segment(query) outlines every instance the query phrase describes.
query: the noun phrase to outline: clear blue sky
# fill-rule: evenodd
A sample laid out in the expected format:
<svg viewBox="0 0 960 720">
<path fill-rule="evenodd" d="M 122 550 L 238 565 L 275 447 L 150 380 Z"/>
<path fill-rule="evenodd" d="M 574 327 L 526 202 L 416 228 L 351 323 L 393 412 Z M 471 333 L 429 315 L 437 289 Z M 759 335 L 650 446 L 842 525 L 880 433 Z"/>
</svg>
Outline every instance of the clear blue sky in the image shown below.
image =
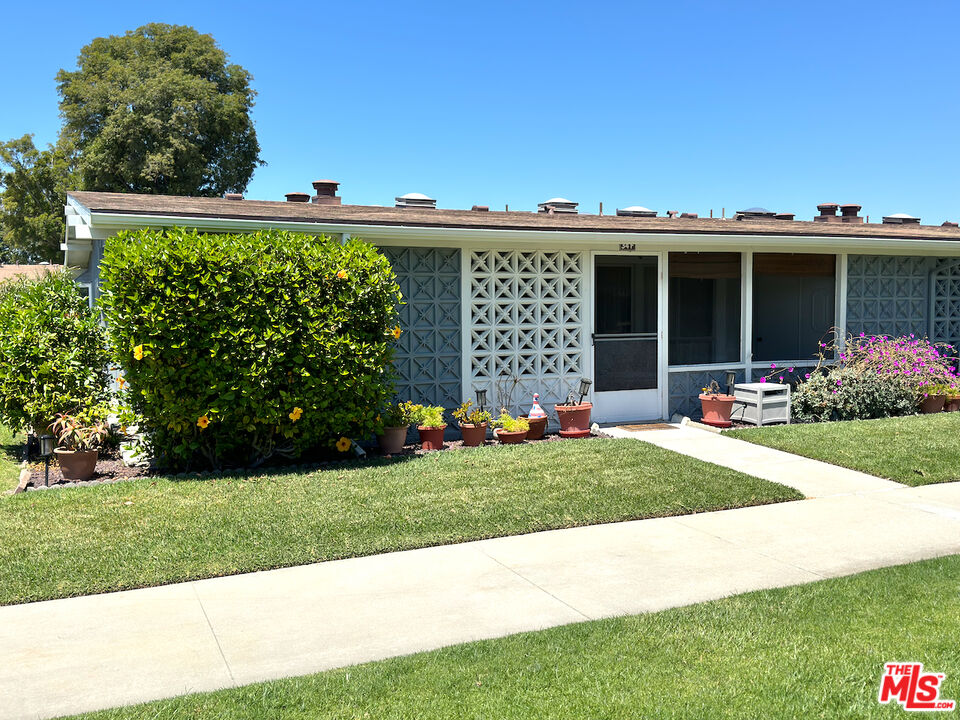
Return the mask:
<svg viewBox="0 0 960 720">
<path fill-rule="evenodd" d="M 73 68 L 79 49 L 93 37 L 120 33 L 151 21 L 186 24 L 213 35 L 232 60 L 252 72 L 258 96 L 254 116 L 266 166 L 257 170 L 246 196 L 280 200 L 287 191 L 310 191 L 310 181 L 321 177 L 339 180 L 344 203 L 391 204 L 395 195 L 417 190 L 438 198 L 440 206 L 535 209 L 537 202 L 559 195 L 578 201 L 585 212 L 639 204 L 661 211 L 720 212 L 757 205 L 809 219 L 819 201 L 859 202 L 872 219 L 898 211 L 921 216 L 925 224 L 960 219 L 957 173 L 960 157 L 960 2 L 804 2 L 522 3 L 514 2 L 316 2 L 310 3 L 252 2 L 9 3 L 2 11 L 6 27 L 0 46 L 0 139 L 34 132 L 39 143 L 54 141 L 59 125 L 54 77 L 60 67 Z"/>
</svg>

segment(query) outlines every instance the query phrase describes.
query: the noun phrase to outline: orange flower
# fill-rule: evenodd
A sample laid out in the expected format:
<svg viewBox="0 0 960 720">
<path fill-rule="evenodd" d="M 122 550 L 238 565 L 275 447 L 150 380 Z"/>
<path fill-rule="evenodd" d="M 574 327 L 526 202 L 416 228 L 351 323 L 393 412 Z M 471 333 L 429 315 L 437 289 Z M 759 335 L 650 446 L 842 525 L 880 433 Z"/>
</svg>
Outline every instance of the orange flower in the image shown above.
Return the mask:
<svg viewBox="0 0 960 720">
<path fill-rule="evenodd" d="M 303 412 L 302 408 L 298 407 L 294 407 L 293 411 L 287 415 L 294 423 L 302 416 Z"/>
<path fill-rule="evenodd" d="M 117 382 L 119 386 L 122 390 L 127 383 L 127 382 L 122 374 L 120 374 L 117 378 Z"/>
<path fill-rule="evenodd" d="M 199 426 L 202 430 L 207 428 L 210 422 L 208 417 L 206 414 L 198 418 L 197 422 L 197 426 Z"/>
<path fill-rule="evenodd" d="M 341 437 L 336 444 L 337 450 L 341 452 L 346 452 L 351 447 L 352 443 L 350 439 L 346 437 Z"/>
<path fill-rule="evenodd" d="M 346 279 L 347 275 L 346 271 L 342 270 L 338 271 L 337 276 L 340 279 Z"/>
<path fill-rule="evenodd" d="M 136 346 L 133 350 L 133 355 L 136 360 L 142 360 L 144 356 L 143 344 Z"/>
<path fill-rule="evenodd" d="M 402 328 L 401 330 L 400 326 L 395 326 L 395 327 L 391 332 L 395 339 L 399 339 L 402 333 Z"/>
</svg>

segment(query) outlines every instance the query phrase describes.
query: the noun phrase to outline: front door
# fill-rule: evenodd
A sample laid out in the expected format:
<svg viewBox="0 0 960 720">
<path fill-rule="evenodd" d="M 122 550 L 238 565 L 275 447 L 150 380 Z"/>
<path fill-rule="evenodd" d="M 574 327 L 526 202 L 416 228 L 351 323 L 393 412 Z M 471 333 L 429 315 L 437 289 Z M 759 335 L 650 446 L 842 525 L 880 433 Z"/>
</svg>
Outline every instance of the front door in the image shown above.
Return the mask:
<svg viewBox="0 0 960 720">
<path fill-rule="evenodd" d="M 594 418 L 599 422 L 614 422 L 657 419 L 662 415 L 658 386 L 659 364 L 660 272 L 658 255 L 600 255 L 594 256 L 593 348 L 594 358 Z"/>
</svg>

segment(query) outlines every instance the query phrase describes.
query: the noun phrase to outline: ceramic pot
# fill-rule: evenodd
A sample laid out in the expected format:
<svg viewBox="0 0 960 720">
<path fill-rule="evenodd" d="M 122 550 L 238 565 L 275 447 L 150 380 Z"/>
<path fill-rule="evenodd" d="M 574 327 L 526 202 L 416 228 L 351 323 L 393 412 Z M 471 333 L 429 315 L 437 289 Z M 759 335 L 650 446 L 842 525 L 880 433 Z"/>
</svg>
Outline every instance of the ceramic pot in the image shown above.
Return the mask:
<svg viewBox="0 0 960 720">
<path fill-rule="evenodd" d="M 924 397 L 920 404 L 920 412 L 927 414 L 942 412 L 948 396 L 942 394 L 934 395 L 932 394 Z"/>
<path fill-rule="evenodd" d="M 442 450 L 444 446 L 444 433 L 446 425 L 438 427 L 432 427 L 418 426 L 422 450 Z"/>
<path fill-rule="evenodd" d="M 462 435 L 464 446 L 471 447 L 475 447 L 483 445 L 486 439 L 488 424 L 484 423 L 478 425 L 461 423 L 459 426 Z"/>
<path fill-rule="evenodd" d="M 379 447 L 382 453 L 386 455 L 391 455 L 399 453 L 402 451 L 405 443 L 409 425 L 403 426 L 385 427 L 383 433 L 377 437 Z"/>
<path fill-rule="evenodd" d="M 567 438 L 582 438 L 590 435 L 590 417 L 592 409 L 592 403 L 586 402 L 575 405 L 556 405 L 555 409 L 561 426 L 560 435 Z"/>
<path fill-rule="evenodd" d="M 955 412 L 960 410 L 960 396 L 947 396 L 944 408 L 944 412 Z"/>
<path fill-rule="evenodd" d="M 532 419 L 525 415 L 519 416 L 528 420 L 529 428 L 526 439 L 529 440 L 541 440 L 544 436 L 547 424 L 547 417 Z"/>
<path fill-rule="evenodd" d="M 700 394 L 699 398 L 701 401 L 703 418 L 702 423 L 713 426 L 724 428 L 731 427 L 732 423 L 730 419 L 733 405 L 736 398 L 732 395 L 720 394 Z"/>
<path fill-rule="evenodd" d="M 507 432 L 501 428 L 495 429 L 495 435 L 500 442 L 504 444 L 515 444 L 522 443 L 527 438 L 528 432 L 527 430 L 521 431 Z"/>
<path fill-rule="evenodd" d="M 75 482 L 80 482 L 88 480 L 93 476 L 98 458 L 98 450 L 80 451 L 74 451 L 56 448 L 54 452 L 65 480 Z"/>
</svg>

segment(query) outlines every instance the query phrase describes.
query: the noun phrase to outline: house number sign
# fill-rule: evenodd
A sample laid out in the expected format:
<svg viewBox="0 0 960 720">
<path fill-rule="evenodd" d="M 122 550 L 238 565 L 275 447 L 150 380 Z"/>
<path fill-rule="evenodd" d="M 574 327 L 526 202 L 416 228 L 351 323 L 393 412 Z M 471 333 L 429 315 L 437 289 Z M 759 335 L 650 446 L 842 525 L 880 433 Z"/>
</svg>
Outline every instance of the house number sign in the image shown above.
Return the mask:
<svg viewBox="0 0 960 720">
<path fill-rule="evenodd" d="M 622 243 L 618 246 L 621 252 L 632 252 L 636 251 L 636 243 Z"/>
</svg>

